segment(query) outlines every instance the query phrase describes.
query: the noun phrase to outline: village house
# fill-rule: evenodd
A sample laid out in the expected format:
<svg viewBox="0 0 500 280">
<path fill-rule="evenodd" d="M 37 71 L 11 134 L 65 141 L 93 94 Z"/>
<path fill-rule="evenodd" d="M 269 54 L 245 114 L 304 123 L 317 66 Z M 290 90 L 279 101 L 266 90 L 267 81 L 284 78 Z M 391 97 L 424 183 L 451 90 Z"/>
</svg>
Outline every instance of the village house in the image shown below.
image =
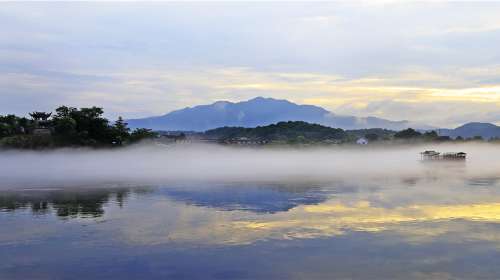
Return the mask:
<svg viewBox="0 0 500 280">
<path fill-rule="evenodd" d="M 368 140 L 366 138 L 362 137 L 356 140 L 356 144 L 361 145 L 366 145 L 368 144 Z"/>
</svg>

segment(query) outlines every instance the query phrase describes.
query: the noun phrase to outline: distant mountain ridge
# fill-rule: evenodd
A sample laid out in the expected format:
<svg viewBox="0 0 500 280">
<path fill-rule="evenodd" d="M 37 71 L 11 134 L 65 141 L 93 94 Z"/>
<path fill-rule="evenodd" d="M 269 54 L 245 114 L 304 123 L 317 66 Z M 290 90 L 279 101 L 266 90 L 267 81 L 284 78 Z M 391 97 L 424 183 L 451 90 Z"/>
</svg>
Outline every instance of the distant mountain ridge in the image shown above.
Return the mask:
<svg viewBox="0 0 500 280">
<path fill-rule="evenodd" d="M 448 136 L 452 138 L 460 137 L 467 138 L 471 138 L 476 136 L 480 136 L 485 139 L 500 138 L 500 126 L 489 123 L 473 122 L 468 123 L 453 129 L 439 129 L 438 134 L 442 136 Z"/>
<path fill-rule="evenodd" d="M 226 101 L 218 101 L 209 105 L 202 105 L 176 110 L 161 116 L 126 120 L 131 128 L 147 128 L 157 130 L 205 131 L 211 129 L 227 126 L 252 127 L 267 125 L 283 121 L 302 121 L 319 124 L 336 128 L 349 129 L 378 128 L 382 128 L 394 130 L 401 130 L 410 127 L 421 129 L 431 129 L 432 127 L 413 123 L 408 121 L 393 121 L 375 117 L 360 117 L 337 115 L 318 106 L 310 105 L 299 105 L 286 100 L 280 100 L 271 98 L 258 97 L 245 101 L 235 103 Z"/>
</svg>

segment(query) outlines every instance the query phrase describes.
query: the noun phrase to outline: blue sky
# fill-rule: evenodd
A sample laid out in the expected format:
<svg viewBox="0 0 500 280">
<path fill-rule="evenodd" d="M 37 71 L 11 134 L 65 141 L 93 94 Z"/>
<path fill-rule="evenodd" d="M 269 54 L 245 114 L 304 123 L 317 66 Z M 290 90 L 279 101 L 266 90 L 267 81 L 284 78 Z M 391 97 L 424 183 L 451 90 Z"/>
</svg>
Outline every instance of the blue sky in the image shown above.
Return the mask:
<svg viewBox="0 0 500 280">
<path fill-rule="evenodd" d="M 287 99 L 299 103 L 320 105 L 336 113 L 363 116 L 375 116 L 396 120 L 406 119 L 438 126 L 455 126 L 468 121 L 485 121 L 500 124 L 500 4 L 492 2 L 479 3 L 433 2 L 360 1 L 353 4 L 348 2 L 326 3 L 137 3 L 2 3 L 0 9 L 0 114 L 14 113 L 23 115 L 32 110 L 49 110 L 63 104 L 74 106 L 103 106 L 110 118 L 120 115 L 129 118 L 162 114 L 175 109 L 222 100 L 238 101 L 261 96 Z"/>
</svg>

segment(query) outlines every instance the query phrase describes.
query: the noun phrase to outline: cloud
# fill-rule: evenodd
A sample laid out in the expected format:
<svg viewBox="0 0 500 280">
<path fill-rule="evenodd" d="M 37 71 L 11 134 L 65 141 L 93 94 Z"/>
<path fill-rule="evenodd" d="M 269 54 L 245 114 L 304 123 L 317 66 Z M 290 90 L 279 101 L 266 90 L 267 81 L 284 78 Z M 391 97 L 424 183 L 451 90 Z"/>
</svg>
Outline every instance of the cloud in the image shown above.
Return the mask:
<svg viewBox="0 0 500 280">
<path fill-rule="evenodd" d="M 420 122 L 450 126 L 457 124 L 447 120 L 464 118 L 450 114 L 463 112 L 478 120 L 493 120 L 499 105 L 498 97 L 500 57 L 495 47 L 500 39 L 499 3 L 401 3 L 384 1 L 374 4 L 362 3 L 197 3 L 4 3 L 0 12 L 0 29 L 4 35 L 0 40 L 0 74 L 4 77 L 0 82 L 1 112 L 24 114 L 35 109 L 46 110 L 64 103 L 77 106 L 102 105 L 113 118 L 120 114 L 130 118 L 164 113 L 182 107 L 212 102 L 221 99 L 236 101 L 260 95 L 289 99 L 301 103 L 311 102 L 341 113 L 371 114 L 370 105 L 391 100 L 398 104 L 411 105 L 415 112 L 425 111 L 429 104 L 442 108 L 453 109 L 456 104 L 472 102 L 474 110 L 445 110 L 436 120 L 417 113 L 379 108 L 376 116 L 397 119 L 402 117 Z M 470 19 L 471 9 L 478 16 Z"/>
</svg>

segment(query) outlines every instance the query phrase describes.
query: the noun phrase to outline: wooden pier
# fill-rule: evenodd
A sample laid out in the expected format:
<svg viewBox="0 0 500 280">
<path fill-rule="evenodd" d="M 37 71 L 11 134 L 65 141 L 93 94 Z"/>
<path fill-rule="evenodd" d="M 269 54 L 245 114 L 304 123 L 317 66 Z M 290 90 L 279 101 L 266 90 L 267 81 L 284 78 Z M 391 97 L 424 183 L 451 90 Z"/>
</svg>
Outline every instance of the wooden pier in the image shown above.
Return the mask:
<svg viewBox="0 0 500 280">
<path fill-rule="evenodd" d="M 421 159 L 424 160 L 428 161 L 433 160 L 465 160 L 467 154 L 463 152 L 450 152 L 442 153 L 432 150 L 426 150 L 428 151 L 421 152 Z"/>
</svg>

